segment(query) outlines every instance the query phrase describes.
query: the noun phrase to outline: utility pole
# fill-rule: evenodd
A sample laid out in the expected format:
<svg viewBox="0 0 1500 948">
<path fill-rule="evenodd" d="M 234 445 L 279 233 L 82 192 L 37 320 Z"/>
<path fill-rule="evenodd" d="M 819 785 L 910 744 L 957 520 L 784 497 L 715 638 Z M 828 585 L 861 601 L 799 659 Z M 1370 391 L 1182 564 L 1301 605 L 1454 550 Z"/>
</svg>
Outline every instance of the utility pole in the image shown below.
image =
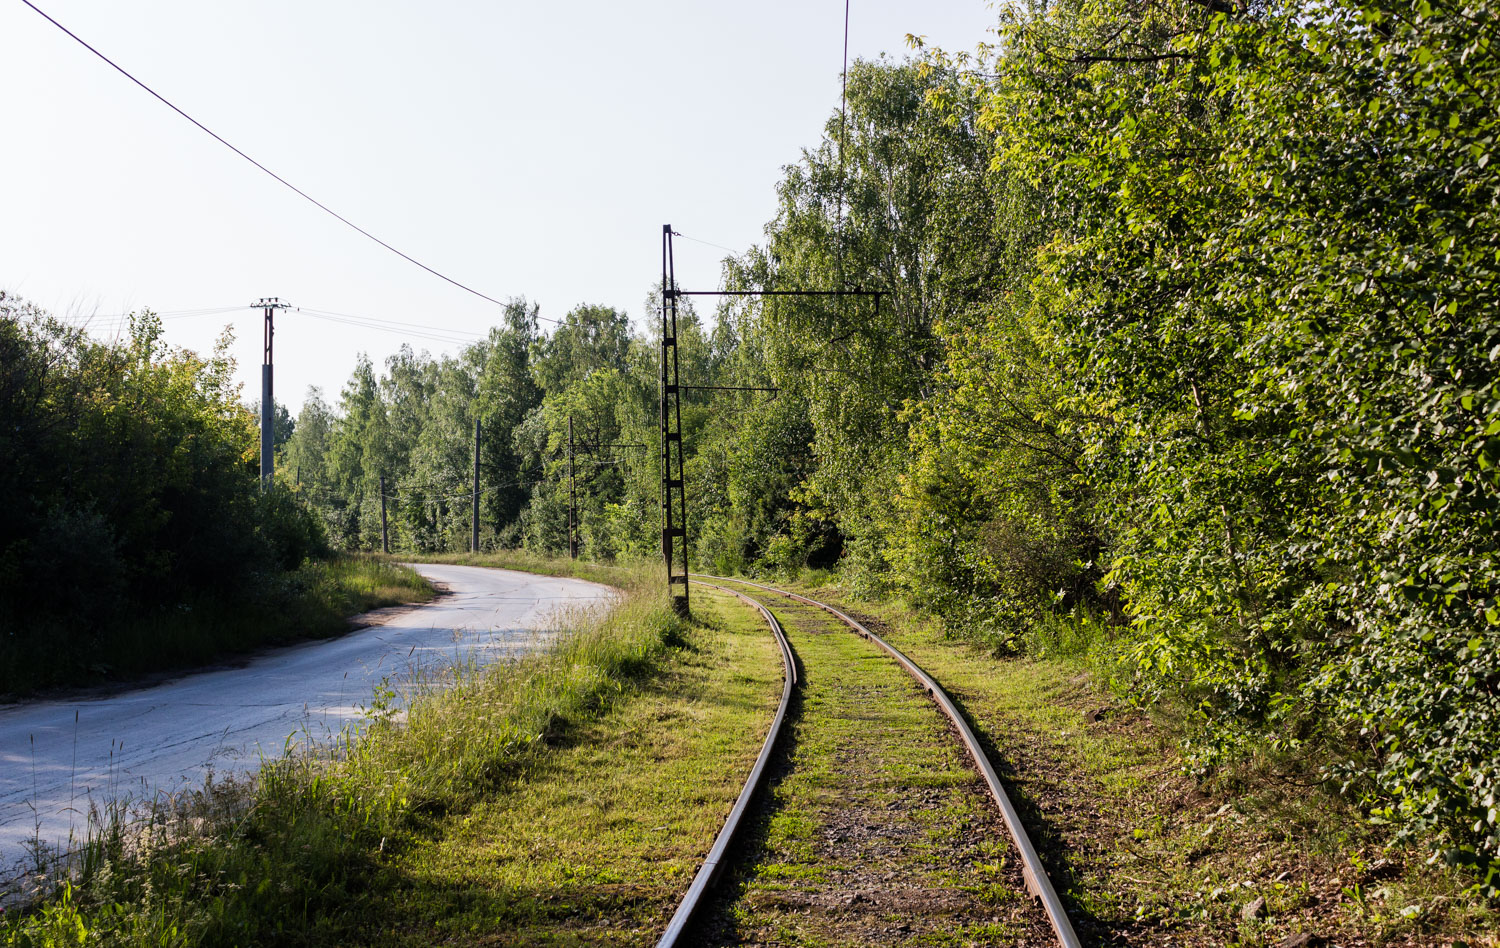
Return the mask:
<svg viewBox="0 0 1500 948">
<path fill-rule="evenodd" d="M 382 549 L 385 554 L 390 554 L 388 535 L 385 478 L 383 474 L 379 478 L 380 494 L 381 520 L 382 536 Z"/>
<path fill-rule="evenodd" d="M 660 452 L 662 513 L 662 551 L 667 570 L 668 588 L 674 609 L 683 616 L 689 615 L 688 551 L 686 539 L 682 433 L 680 413 L 677 332 L 677 296 L 671 224 L 663 225 L 662 309 L 660 369 Z M 680 549 L 681 570 L 676 569 Z"/>
<path fill-rule="evenodd" d="M 471 550 L 474 554 L 479 552 L 479 496 L 481 420 L 476 416 L 475 420 L 472 510 L 471 539 Z"/>
<path fill-rule="evenodd" d="M 269 489 L 273 482 L 274 472 L 274 432 L 275 406 L 273 390 L 273 338 L 274 334 L 273 317 L 275 310 L 289 308 L 290 304 L 284 303 L 277 298 L 261 298 L 256 305 L 264 310 L 264 346 L 262 374 L 261 425 L 261 481 L 263 490 Z"/>
<path fill-rule="evenodd" d="M 681 391 L 721 391 L 777 393 L 777 388 L 770 386 L 683 385 L 679 383 L 677 339 L 677 299 L 684 297 L 701 296 L 724 297 L 873 297 L 877 315 L 884 291 L 869 291 L 859 288 L 835 290 L 754 290 L 698 291 L 682 290 L 676 287 L 672 243 L 673 231 L 670 224 L 663 226 L 662 331 L 660 381 L 660 440 L 662 524 L 662 550 L 667 567 L 668 589 L 675 607 L 683 616 L 688 613 L 688 580 L 689 558 L 686 540 L 682 434 L 679 397 Z M 681 573 L 677 571 L 675 550 L 681 548 Z M 680 596 L 674 591 L 678 583 L 682 588 Z"/>
<path fill-rule="evenodd" d="M 568 468 L 570 505 L 569 510 L 569 557 L 576 560 L 578 553 L 577 527 L 578 523 L 576 485 L 574 466 L 574 442 L 573 417 L 570 413 L 568 417 Z"/>
</svg>

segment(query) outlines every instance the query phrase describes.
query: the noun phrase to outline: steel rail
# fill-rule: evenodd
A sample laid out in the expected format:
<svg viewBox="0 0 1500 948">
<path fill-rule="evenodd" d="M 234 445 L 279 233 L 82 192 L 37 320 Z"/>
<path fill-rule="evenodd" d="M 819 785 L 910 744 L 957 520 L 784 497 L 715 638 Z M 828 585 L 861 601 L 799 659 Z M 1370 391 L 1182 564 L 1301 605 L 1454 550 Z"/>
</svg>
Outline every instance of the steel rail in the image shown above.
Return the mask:
<svg viewBox="0 0 1500 948">
<path fill-rule="evenodd" d="M 704 897 L 722 869 L 728 849 L 739 829 L 753 796 L 764 782 L 769 761 L 781 732 L 797 677 L 795 659 L 784 631 L 772 612 L 763 604 L 737 590 L 700 581 L 698 585 L 723 591 L 737 597 L 758 610 L 767 621 L 779 646 L 784 666 L 784 685 L 779 706 L 755 764 L 736 802 L 713 845 L 657 944 L 657 948 L 675 948 Z"/>
<path fill-rule="evenodd" d="M 1019 815 L 1000 782 L 997 774 L 974 733 L 954 702 L 934 679 L 902 652 L 849 616 L 832 606 L 789 591 L 741 579 L 689 573 L 690 576 L 748 585 L 810 605 L 830 613 L 852 628 L 857 633 L 885 650 L 919 682 L 953 724 L 985 780 L 1021 857 L 1024 877 L 1029 891 L 1042 904 L 1054 932 L 1062 948 L 1082 948 L 1066 911 L 1028 835 Z"/>
</svg>

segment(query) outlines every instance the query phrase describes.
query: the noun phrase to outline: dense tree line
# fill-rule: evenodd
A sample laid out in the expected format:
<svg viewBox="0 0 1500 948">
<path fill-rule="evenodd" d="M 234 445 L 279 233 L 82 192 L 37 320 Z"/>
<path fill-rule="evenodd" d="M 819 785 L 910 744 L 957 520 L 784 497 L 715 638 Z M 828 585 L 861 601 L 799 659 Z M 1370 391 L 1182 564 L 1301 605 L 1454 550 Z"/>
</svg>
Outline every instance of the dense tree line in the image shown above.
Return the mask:
<svg viewBox="0 0 1500 948">
<path fill-rule="evenodd" d="M 1252 756 L 1291 773 L 1320 772 L 1377 818 L 1424 837 L 1493 888 L 1500 847 L 1495 784 L 1500 743 L 1500 521 L 1496 200 L 1497 19 L 1494 4 L 1182 0 L 1069 0 L 1004 12 L 996 45 L 960 57 L 924 50 L 907 62 L 861 63 L 850 72 L 848 117 L 832 116 L 822 141 L 786 168 L 764 243 L 725 263 L 725 286 L 741 289 L 880 289 L 886 297 L 741 300 L 683 331 L 686 382 L 778 386 L 777 395 L 685 395 L 690 542 L 699 563 L 718 570 L 834 567 L 859 587 L 903 594 L 1000 649 L 1024 649 L 1038 623 L 1088 624 L 1131 695 L 1185 701 L 1202 719 L 1188 751 L 1203 772 Z M 654 300 L 634 333 L 622 313 L 582 306 L 546 335 L 520 302 L 489 339 L 451 360 L 400 353 L 380 376 L 362 362 L 335 409 L 310 401 L 287 451 L 342 543 L 372 545 L 376 476 L 388 478 L 402 544 L 427 549 L 457 546 L 467 534 L 466 450 L 475 415 L 487 429 L 482 484 L 486 543 L 564 549 L 567 418 L 587 444 L 646 443 L 650 450 L 589 449 L 578 468 L 586 555 L 652 554 L 657 548 Z"/>
<path fill-rule="evenodd" d="M 997 164 L 1040 194 L 1037 213 L 1049 222 L 1030 285 L 1056 365 L 1068 367 L 1065 428 L 1078 442 L 1106 544 L 1102 585 L 1118 595 L 1129 619 L 1126 647 L 1144 685 L 1193 695 L 1215 727 L 1201 759 L 1267 742 L 1288 753 L 1314 751 L 1378 817 L 1445 839 L 1449 859 L 1480 864 L 1492 884 L 1500 839 L 1495 797 L 1500 729 L 1497 579 L 1499 433 L 1496 204 L 1500 180 L 1491 164 L 1496 124 L 1495 8 L 1486 4 L 1278 3 L 1245 7 L 1192 3 L 1132 5 L 1084 3 L 1008 23 L 999 81 L 989 87 L 984 120 L 998 133 Z"/>
</svg>

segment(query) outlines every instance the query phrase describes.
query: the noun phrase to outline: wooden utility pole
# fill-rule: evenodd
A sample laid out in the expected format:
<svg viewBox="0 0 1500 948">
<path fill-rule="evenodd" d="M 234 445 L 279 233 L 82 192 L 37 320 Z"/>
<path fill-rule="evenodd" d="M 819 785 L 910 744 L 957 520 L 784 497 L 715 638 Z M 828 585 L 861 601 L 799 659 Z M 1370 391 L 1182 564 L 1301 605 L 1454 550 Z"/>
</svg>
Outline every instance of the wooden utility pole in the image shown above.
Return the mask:
<svg viewBox="0 0 1500 948">
<path fill-rule="evenodd" d="M 382 545 L 383 554 L 390 554 L 388 536 L 385 477 L 382 473 L 379 480 L 381 517 Z"/>
<path fill-rule="evenodd" d="M 479 552 L 479 497 L 481 424 L 480 419 L 476 416 L 474 431 L 474 449 L 471 538 L 471 551 L 475 553 Z"/>
<path fill-rule="evenodd" d="M 569 550 L 570 558 L 576 559 L 578 554 L 578 522 L 576 484 L 574 464 L 574 440 L 573 417 L 570 413 L 568 417 L 568 466 L 569 488 Z"/>
</svg>

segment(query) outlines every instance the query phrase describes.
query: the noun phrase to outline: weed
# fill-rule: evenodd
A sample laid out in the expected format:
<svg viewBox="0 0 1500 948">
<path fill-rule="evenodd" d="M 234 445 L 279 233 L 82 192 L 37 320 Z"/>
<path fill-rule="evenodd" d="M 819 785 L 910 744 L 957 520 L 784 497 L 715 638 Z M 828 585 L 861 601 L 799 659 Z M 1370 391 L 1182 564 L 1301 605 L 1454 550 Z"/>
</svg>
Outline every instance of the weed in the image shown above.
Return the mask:
<svg viewBox="0 0 1500 948">
<path fill-rule="evenodd" d="M 1342 942 L 1448 946 L 1458 934 L 1484 933 L 1470 944 L 1494 943 L 1497 926 L 1495 905 L 1466 892 L 1463 873 L 1426 861 L 1309 774 L 1274 758 L 1258 756 L 1205 780 L 1185 773 L 1181 743 L 1194 724 L 1191 709 L 1163 701 L 1148 715 L 1131 708 L 1130 695 L 1113 692 L 1114 648 L 1102 625 L 1050 618 L 1029 635 L 1026 657 L 998 657 L 900 602 L 854 601 L 845 605 L 878 616 L 871 625 L 928 670 L 959 700 L 996 764 L 1083 930 L 1110 931 L 1124 942 L 1270 946 L 1303 929 Z M 1264 917 L 1245 919 L 1241 911 L 1258 897 L 1265 897 Z M 818 598 L 839 600 L 838 588 Z"/>
</svg>

